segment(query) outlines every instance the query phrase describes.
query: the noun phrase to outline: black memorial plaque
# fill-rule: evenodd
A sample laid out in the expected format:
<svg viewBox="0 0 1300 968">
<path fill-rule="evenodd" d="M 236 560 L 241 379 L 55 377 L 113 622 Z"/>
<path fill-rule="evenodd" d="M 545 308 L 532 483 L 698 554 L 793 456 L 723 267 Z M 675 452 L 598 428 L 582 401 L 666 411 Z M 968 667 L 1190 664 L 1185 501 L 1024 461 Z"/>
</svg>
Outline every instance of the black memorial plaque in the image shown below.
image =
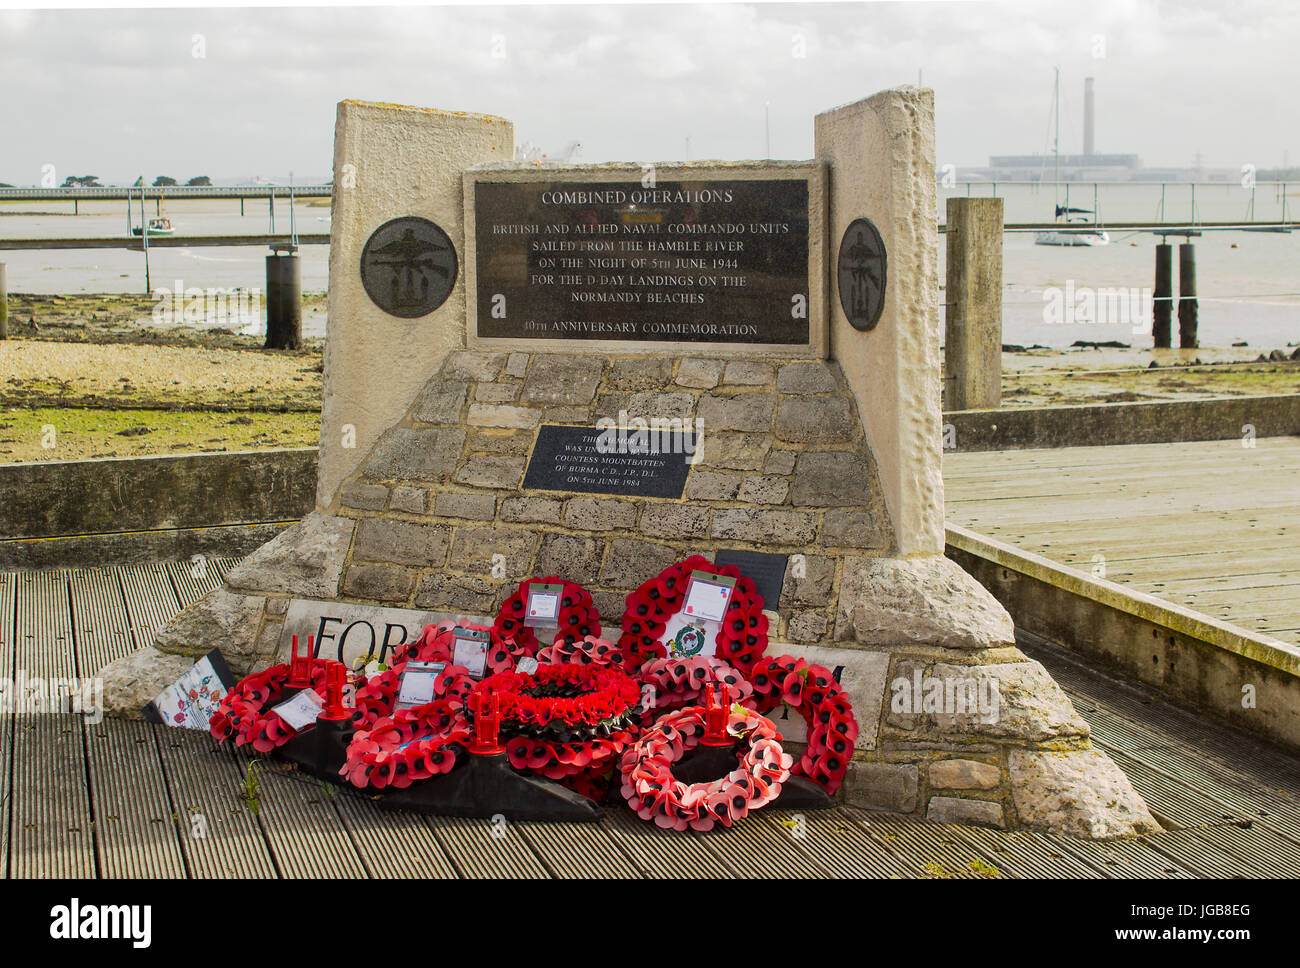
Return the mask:
<svg viewBox="0 0 1300 968">
<path fill-rule="evenodd" d="M 718 549 L 715 553 L 714 564 L 721 565 L 736 565 L 741 573 L 754 581 L 758 593 L 763 599 L 765 609 L 777 610 L 789 559 L 787 555 L 755 552 L 738 549 Z"/>
<path fill-rule="evenodd" d="M 476 331 L 479 338 L 662 341 L 803 345 L 809 343 L 809 298 L 808 183 L 806 179 L 660 181 L 651 189 L 638 182 L 478 182 L 474 185 L 477 307 Z"/>
<path fill-rule="evenodd" d="M 524 479 L 524 488 L 618 495 L 670 498 L 681 498 L 688 472 L 693 437 L 686 435 L 686 446 L 674 450 L 654 445 L 649 452 L 638 452 L 635 445 L 602 454 L 601 443 L 602 431 L 595 428 L 549 425 L 542 425 Z"/>
<path fill-rule="evenodd" d="M 841 306 L 848 320 L 857 330 L 868 331 L 875 327 L 883 310 L 887 278 L 887 255 L 885 246 L 878 230 L 868 218 L 857 218 L 849 225 L 844 234 L 838 253 L 837 278 Z"/>
<path fill-rule="evenodd" d="M 364 247 L 360 267 L 364 288 L 374 303 L 392 315 L 404 318 L 414 318 L 426 315 L 444 303 L 455 284 L 458 272 L 458 261 L 454 246 L 446 234 L 436 223 L 420 217 L 408 216 L 389 220 L 374 231 Z"/>
</svg>

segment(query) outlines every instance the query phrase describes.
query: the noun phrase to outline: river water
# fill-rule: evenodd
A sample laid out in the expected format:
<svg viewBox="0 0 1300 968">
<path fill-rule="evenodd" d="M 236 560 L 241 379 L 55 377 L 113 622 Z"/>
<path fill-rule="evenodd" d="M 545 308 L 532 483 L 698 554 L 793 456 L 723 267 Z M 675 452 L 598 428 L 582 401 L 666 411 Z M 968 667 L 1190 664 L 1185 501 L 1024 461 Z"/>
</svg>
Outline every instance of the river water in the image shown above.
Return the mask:
<svg viewBox="0 0 1300 968">
<path fill-rule="evenodd" d="M 1148 303 L 1140 299 L 1153 283 L 1156 236 L 1114 231 L 1111 245 L 1094 247 L 1035 246 L 1032 233 L 1007 233 L 1004 237 L 1004 343 L 1065 347 L 1077 340 L 1117 340 L 1139 348 L 1151 346 Z M 1242 341 L 1264 350 L 1300 343 L 1300 233 L 1232 232 L 1208 232 L 1196 241 L 1201 346 L 1223 347 Z M 9 291 L 33 293 L 139 292 L 146 290 L 143 254 L 119 249 L 0 251 L 8 267 Z M 265 248 L 243 247 L 153 248 L 148 257 L 152 290 L 183 288 L 265 288 Z M 83 202 L 76 217 L 68 203 L 0 203 L 0 238 L 119 237 L 127 231 L 126 202 Z M 181 235 L 263 234 L 272 230 L 266 201 L 245 200 L 242 217 L 238 200 L 167 201 L 165 211 Z M 1157 219 L 1161 206 L 1161 186 L 1149 184 L 1103 185 L 1096 198 L 1102 218 L 1111 222 Z M 1007 223 L 1050 221 L 1055 203 L 1065 201 L 1063 189 L 998 185 Z M 1235 184 L 1196 187 L 1195 214 L 1202 221 L 1246 220 L 1252 192 Z M 304 291 L 324 291 L 328 284 L 328 245 L 305 245 L 300 249 Z M 329 207 L 299 201 L 293 212 L 299 234 L 329 232 Z M 1131 290 L 1131 312 L 1087 311 L 1086 292 Z M 1193 213 L 1190 186 L 1170 185 L 1164 194 L 1165 219 L 1189 219 Z M 1279 186 L 1261 185 L 1255 192 L 1255 219 L 1279 218 L 1283 196 Z M 940 213 L 948 196 L 990 194 L 989 185 L 956 186 L 942 190 Z M 1091 186 L 1073 185 L 1068 203 L 1091 209 L 1094 197 Z M 289 203 L 277 199 L 274 228 L 283 233 L 289 229 Z M 324 336 L 324 313 L 304 318 L 304 335 Z M 1300 215 L 1300 184 L 1287 188 L 1287 217 Z M 941 238 L 939 277 L 944 278 L 944 249 Z M 154 202 L 148 201 L 145 214 L 154 215 Z M 253 332 L 262 324 L 255 321 L 245 324 Z M 1075 303 L 1060 311 L 1068 295 Z"/>
</svg>

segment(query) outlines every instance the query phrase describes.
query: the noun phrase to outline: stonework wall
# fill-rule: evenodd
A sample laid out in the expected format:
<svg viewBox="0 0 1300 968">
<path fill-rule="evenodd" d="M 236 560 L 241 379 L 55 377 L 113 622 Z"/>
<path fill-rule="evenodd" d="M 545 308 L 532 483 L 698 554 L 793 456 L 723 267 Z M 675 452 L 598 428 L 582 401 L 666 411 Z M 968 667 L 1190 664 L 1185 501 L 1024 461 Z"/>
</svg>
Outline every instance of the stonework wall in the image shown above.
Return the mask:
<svg viewBox="0 0 1300 968">
<path fill-rule="evenodd" d="M 514 148 L 513 125 L 498 117 L 346 100 L 338 105 L 335 132 L 328 313 L 329 327 L 324 356 L 324 381 L 317 506 L 327 506 L 336 498 L 338 486 L 383 431 L 401 416 L 437 361 L 450 350 L 464 345 L 465 291 L 462 170 L 476 163 L 511 158 Z M 389 219 L 410 215 L 428 218 L 443 228 L 461 256 L 461 270 L 446 303 L 422 318 L 402 319 L 384 312 L 365 293 L 358 269 L 363 248 L 371 233 Z"/>
<path fill-rule="evenodd" d="M 420 608 L 493 614 L 522 579 L 556 573 L 591 589 L 606 628 L 618 629 L 625 596 L 648 577 L 689 554 L 711 555 L 719 547 L 803 554 L 802 578 L 790 566 L 779 604 L 779 635 L 804 644 L 834 641 L 835 603 L 846 559 L 889 552 L 892 542 L 873 460 L 867 450 L 853 397 L 837 364 L 814 361 L 737 361 L 459 351 L 450 355 L 401 422 L 385 433 L 358 472 L 344 482 L 332 514 L 360 521 L 342 574 L 342 599 Z M 603 416 L 616 420 L 622 410 L 630 417 L 697 419 L 703 432 L 699 460 L 689 473 L 682 499 L 615 497 L 520 489 L 539 425 L 566 424 L 590 428 Z"/>
<path fill-rule="evenodd" d="M 851 326 L 833 292 L 829 314 L 831 355 L 842 364 L 861 408 L 871 449 L 880 465 L 885 501 L 893 522 L 901 555 L 944 553 L 939 347 L 940 333 L 933 91 L 906 86 L 821 113 L 815 118 L 815 154 L 830 166 L 828 223 L 831 266 L 835 266 L 844 232 L 854 219 L 867 216 L 878 229 L 888 251 L 888 280 L 881 319 L 869 333 Z"/>
</svg>

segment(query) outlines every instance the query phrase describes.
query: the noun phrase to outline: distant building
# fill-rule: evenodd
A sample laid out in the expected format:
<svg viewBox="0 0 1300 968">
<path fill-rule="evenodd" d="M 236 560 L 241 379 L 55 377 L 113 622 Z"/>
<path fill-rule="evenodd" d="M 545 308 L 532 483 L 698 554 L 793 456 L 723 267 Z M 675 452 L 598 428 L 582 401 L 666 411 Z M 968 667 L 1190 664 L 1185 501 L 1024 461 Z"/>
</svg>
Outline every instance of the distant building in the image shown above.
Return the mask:
<svg viewBox="0 0 1300 968">
<path fill-rule="evenodd" d="M 1141 157 L 1135 154 L 1061 154 L 1059 161 L 1060 180 L 1065 181 L 1113 181 L 1136 180 L 1142 168 Z M 990 156 L 987 169 L 974 169 L 970 174 L 994 180 L 1017 181 L 1053 181 L 1057 171 L 1057 158 L 1051 154 Z"/>
</svg>

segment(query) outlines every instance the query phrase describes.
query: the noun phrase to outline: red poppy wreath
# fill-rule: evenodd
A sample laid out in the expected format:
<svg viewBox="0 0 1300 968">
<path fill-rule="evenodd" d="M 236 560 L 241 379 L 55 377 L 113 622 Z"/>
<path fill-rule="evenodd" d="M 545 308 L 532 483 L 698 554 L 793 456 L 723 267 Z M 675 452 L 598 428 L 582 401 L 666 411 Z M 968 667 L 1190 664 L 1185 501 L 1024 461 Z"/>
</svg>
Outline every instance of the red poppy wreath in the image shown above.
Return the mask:
<svg viewBox="0 0 1300 968">
<path fill-rule="evenodd" d="M 210 733 L 219 743 L 234 738 L 236 747 L 251 744 L 257 752 L 268 753 L 281 746 L 298 733 L 271 708 L 279 703 L 289 678 L 290 666 L 285 662 L 245 677 L 222 699 L 210 721 Z M 313 662 L 311 668 L 311 688 L 323 697 L 325 688 L 325 663 Z"/>
<path fill-rule="evenodd" d="M 741 674 L 717 656 L 695 656 L 681 659 L 669 658 L 655 659 L 641 666 L 636 679 L 642 688 L 642 704 L 647 707 L 643 715 L 643 722 L 647 724 L 667 711 L 687 705 L 698 704 L 706 686 L 711 683 L 719 690 L 719 701 L 745 705 L 753 694 L 753 687 Z"/>
<path fill-rule="evenodd" d="M 539 666 L 534 674 L 500 673 L 478 683 L 474 692 L 499 694 L 500 731 L 511 766 L 557 780 L 583 773 L 596 773 L 609 769 L 634 737 L 641 691 L 634 680 L 617 668 L 569 663 Z M 465 707 L 472 725 L 472 701 Z"/>
<path fill-rule="evenodd" d="M 697 554 L 668 567 L 628 596 L 622 623 L 623 633 L 618 643 L 628 661 L 628 668 L 635 670 L 648 660 L 667 656 L 667 649 L 662 639 L 668 622 L 682 607 L 691 572 L 697 571 L 737 578 L 736 587 L 715 640 L 717 656 L 747 676 L 766 650 L 768 642 L 768 619 L 763 614 L 764 603 L 753 582 L 733 565 L 718 567 Z"/>
<path fill-rule="evenodd" d="M 356 731 L 350 741 L 345 762 L 339 773 L 357 788 L 402 789 L 417 781 L 448 772 L 454 767 L 471 735 L 459 705 L 444 699 L 378 718 L 369 729 Z"/>
<path fill-rule="evenodd" d="M 397 648 L 392 666 L 387 670 L 365 679 L 358 685 L 355 696 L 357 730 L 370 729 L 379 718 L 394 714 L 402 677 L 409 661 L 449 663 L 435 679 L 434 698 L 447 700 L 458 706 L 462 705 L 474 686 L 466 667 L 451 665 L 455 622 L 444 622 L 426 626 L 420 637 Z M 465 628 L 483 630 L 486 626 L 466 625 Z"/>
<path fill-rule="evenodd" d="M 827 669 L 788 655 L 764 658 L 755 667 L 751 680 L 759 708 L 765 712 L 784 702 L 804 717 L 808 727 L 807 745 L 803 755 L 791 770 L 794 775 L 804 777 L 824 788 L 828 794 L 834 794 L 843 781 L 859 730 L 847 693 Z"/>
<path fill-rule="evenodd" d="M 540 664 L 572 664 L 622 667 L 624 663 L 623 655 L 617 646 L 606 640 L 593 636 L 588 636 L 582 639 L 561 640 L 538 651 L 536 658 Z"/>
<path fill-rule="evenodd" d="M 622 757 L 622 794 L 631 809 L 641 817 L 667 829 L 707 831 L 718 823 L 728 826 L 775 799 L 789 775 L 793 759 L 781 749 L 776 728 L 769 719 L 733 704 L 726 729 L 745 743 L 736 769 L 713 781 L 685 784 L 673 776 L 673 766 L 699 743 L 705 732 L 705 708 L 700 706 L 687 707 L 662 716 Z"/>
<path fill-rule="evenodd" d="M 503 639 L 513 642 L 517 657 L 536 655 L 539 643 L 534 629 L 524 623 L 529 589 L 532 585 L 563 585 L 558 616 L 558 629 L 553 642 L 580 640 L 588 636 L 599 636 L 601 631 L 598 611 L 590 594 L 580 584 L 561 580 L 557 575 L 544 578 L 535 577 L 521 583 L 518 590 L 503 603 L 494 623 L 494 632 Z"/>
</svg>

